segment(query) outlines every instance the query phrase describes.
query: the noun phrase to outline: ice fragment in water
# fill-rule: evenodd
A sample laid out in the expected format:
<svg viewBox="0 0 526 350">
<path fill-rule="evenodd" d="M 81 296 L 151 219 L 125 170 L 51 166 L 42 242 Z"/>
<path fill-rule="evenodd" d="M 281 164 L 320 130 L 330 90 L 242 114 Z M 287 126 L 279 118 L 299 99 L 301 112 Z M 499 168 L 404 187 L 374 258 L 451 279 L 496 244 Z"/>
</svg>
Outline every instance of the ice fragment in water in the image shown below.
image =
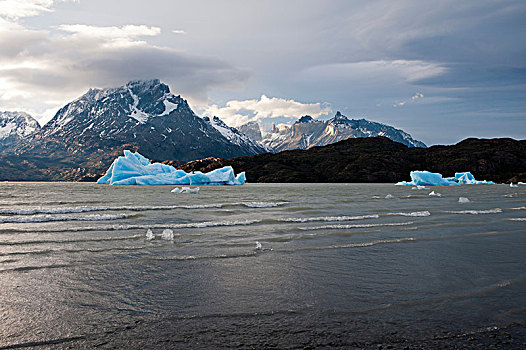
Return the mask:
<svg viewBox="0 0 526 350">
<path fill-rule="evenodd" d="M 411 171 L 410 173 L 411 181 L 410 182 L 404 181 L 396 183 L 396 185 L 414 186 L 418 189 L 424 186 L 455 186 L 461 184 L 495 184 L 491 181 L 479 181 L 475 180 L 474 176 L 469 172 L 455 173 L 454 177 L 443 178 L 442 174 L 425 171 Z"/>
<path fill-rule="evenodd" d="M 188 187 L 184 187 L 182 188 L 185 193 L 196 194 L 199 192 L 199 187 L 192 188 Z"/>
<path fill-rule="evenodd" d="M 459 197 L 459 198 L 458 202 L 461 203 L 467 203 L 471 201 L 467 198 L 465 197 L 464 197 Z"/>
<path fill-rule="evenodd" d="M 174 234 L 173 230 L 169 229 L 164 229 L 162 233 L 161 238 L 165 240 L 173 240 L 174 238 Z"/>
<path fill-rule="evenodd" d="M 510 187 L 518 187 L 518 185 L 514 185 L 513 183 L 510 183 Z"/>
<path fill-rule="evenodd" d="M 146 233 L 146 239 L 149 241 L 154 239 L 155 238 L 153 233 L 151 229 L 148 229 Z"/>
<path fill-rule="evenodd" d="M 104 175 L 96 182 L 100 184 L 125 185 L 243 185 L 245 182 L 245 173 L 239 173 L 236 178 L 232 167 L 228 166 L 205 173 L 197 171 L 190 173 L 176 169 L 171 166 L 159 163 L 152 163 L 137 152 L 134 153 L 128 150 L 124 150 L 124 156 L 117 157 Z"/>
<path fill-rule="evenodd" d="M 388 194 L 384 197 L 387 199 L 392 199 L 395 197 L 393 195 L 389 194 Z"/>
<path fill-rule="evenodd" d="M 173 193 L 184 193 L 197 194 L 199 191 L 199 187 L 192 188 L 188 187 L 183 187 L 181 188 L 177 187 L 170 191 Z"/>
<path fill-rule="evenodd" d="M 433 191 L 429 193 L 429 196 L 434 196 L 441 197 L 441 193 L 440 193 Z"/>
<path fill-rule="evenodd" d="M 262 250 L 262 244 L 260 242 L 256 242 L 256 248 L 254 249 L 258 250 Z"/>
</svg>

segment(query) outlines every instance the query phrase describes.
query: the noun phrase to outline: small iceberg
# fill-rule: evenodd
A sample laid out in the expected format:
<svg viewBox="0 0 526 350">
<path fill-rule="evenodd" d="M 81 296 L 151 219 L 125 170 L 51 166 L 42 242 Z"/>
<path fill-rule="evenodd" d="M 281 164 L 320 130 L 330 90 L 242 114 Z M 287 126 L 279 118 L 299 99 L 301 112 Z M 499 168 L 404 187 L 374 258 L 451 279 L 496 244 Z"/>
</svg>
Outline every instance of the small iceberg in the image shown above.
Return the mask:
<svg viewBox="0 0 526 350">
<path fill-rule="evenodd" d="M 465 172 L 455 173 L 454 177 L 443 178 L 442 174 L 425 171 L 410 171 L 411 182 L 403 181 L 396 183 L 396 185 L 409 186 L 416 186 L 416 190 L 426 186 L 457 186 L 461 184 L 494 184 L 494 182 L 485 180 L 481 181 L 475 180 L 474 176 L 469 172 Z"/>
<path fill-rule="evenodd" d="M 199 193 L 199 187 L 192 188 L 188 187 L 183 187 L 181 188 L 177 187 L 170 191 L 173 193 L 186 193 L 195 194 Z"/>
<path fill-rule="evenodd" d="M 510 183 L 510 187 L 514 188 L 518 187 L 518 185 L 514 185 L 513 183 Z"/>
<path fill-rule="evenodd" d="M 151 240 L 155 239 L 155 237 L 151 229 L 148 229 L 146 233 L 146 240 L 150 241 Z"/>
<path fill-rule="evenodd" d="M 159 163 L 152 163 L 146 158 L 137 152 L 132 152 L 125 149 L 124 156 L 120 156 L 114 160 L 104 176 L 97 181 L 97 184 L 126 185 L 231 185 L 243 185 L 246 180 L 245 173 L 243 172 L 235 176 L 233 168 L 228 166 L 205 173 L 197 171 L 189 173 L 171 166 Z"/>
<path fill-rule="evenodd" d="M 174 238 L 174 234 L 173 230 L 169 229 L 164 229 L 166 230 L 163 230 L 161 237 L 164 240 L 173 240 Z"/>
<path fill-rule="evenodd" d="M 468 198 L 464 197 L 459 197 L 459 198 L 458 202 L 461 203 L 469 203 L 470 201 Z"/>
<path fill-rule="evenodd" d="M 256 242 L 256 246 L 255 249 L 258 250 L 262 250 L 262 244 L 260 242 Z"/>
<path fill-rule="evenodd" d="M 429 193 L 429 196 L 433 196 L 440 197 L 442 196 L 441 193 L 440 193 L 433 191 Z"/>
<path fill-rule="evenodd" d="M 385 199 L 392 199 L 395 197 L 393 195 L 389 194 L 388 193 L 385 197 Z"/>
</svg>

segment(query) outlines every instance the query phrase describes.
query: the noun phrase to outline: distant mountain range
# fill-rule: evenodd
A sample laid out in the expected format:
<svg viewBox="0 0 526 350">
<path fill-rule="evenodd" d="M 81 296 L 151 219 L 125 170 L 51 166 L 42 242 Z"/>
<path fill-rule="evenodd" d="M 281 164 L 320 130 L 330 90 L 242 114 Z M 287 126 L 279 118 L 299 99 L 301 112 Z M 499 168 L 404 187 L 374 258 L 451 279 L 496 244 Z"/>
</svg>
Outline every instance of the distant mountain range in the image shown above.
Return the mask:
<svg viewBox="0 0 526 350">
<path fill-rule="evenodd" d="M 166 84 L 156 80 L 132 81 L 120 87 L 103 89 L 91 89 L 84 95 L 62 107 L 48 123 L 41 127 L 35 119 L 23 112 L 0 112 L 0 179 L 13 180 L 71 180 L 92 179 L 98 177 L 124 149 L 138 151 L 152 160 L 172 160 L 177 165 L 188 161 L 210 157 L 230 158 L 291 149 L 306 149 L 317 146 L 330 144 L 344 139 L 358 137 L 385 136 L 411 147 L 426 147 L 422 142 L 412 139 L 410 135 L 393 127 L 361 119 L 357 120 L 347 118 L 338 112 L 334 118 L 326 121 L 315 120 L 308 116 L 302 117 L 291 126 L 280 126 L 263 136 L 259 125 L 254 121 L 237 129 L 227 125 L 217 117 L 210 118 L 197 116 L 182 97 L 174 95 Z"/>
<path fill-rule="evenodd" d="M 291 126 L 285 125 L 279 127 L 275 127 L 259 142 L 277 151 L 299 149 L 307 149 L 316 146 L 322 146 L 330 144 L 350 138 L 383 136 L 410 147 L 427 147 L 423 142 L 415 140 L 407 133 L 399 129 L 383 124 L 362 119 L 349 119 L 339 112 L 337 112 L 334 118 L 325 121 L 313 119 L 311 116 L 303 116 Z"/>
</svg>

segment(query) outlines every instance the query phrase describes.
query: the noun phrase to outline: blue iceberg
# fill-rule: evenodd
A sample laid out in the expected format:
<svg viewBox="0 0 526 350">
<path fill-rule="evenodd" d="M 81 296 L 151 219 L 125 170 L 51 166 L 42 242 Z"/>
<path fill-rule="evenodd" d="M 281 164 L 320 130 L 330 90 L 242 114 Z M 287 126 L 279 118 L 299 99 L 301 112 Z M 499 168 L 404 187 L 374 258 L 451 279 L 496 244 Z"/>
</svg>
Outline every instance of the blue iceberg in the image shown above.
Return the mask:
<svg viewBox="0 0 526 350">
<path fill-rule="evenodd" d="M 465 172 L 455 173 L 454 177 L 443 178 L 443 176 L 439 173 L 435 173 L 427 171 L 411 171 L 410 176 L 412 181 L 408 182 L 404 181 L 396 183 L 396 185 L 419 186 L 456 186 L 462 184 L 495 184 L 491 181 L 479 181 L 475 180 L 474 176 L 469 172 Z"/>
<path fill-rule="evenodd" d="M 232 185 L 243 185 L 246 180 L 244 171 L 236 177 L 232 167 L 228 166 L 206 173 L 198 172 L 186 173 L 185 171 L 176 169 L 171 166 L 159 163 L 152 163 L 146 158 L 137 152 L 132 152 L 126 149 L 123 156 L 119 156 L 111 165 L 104 176 L 97 181 L 98 184 L 125 185 Z"/>
<path fill-rule="evenodd" d="M 483 181 L 477 180 L 475 180 L 474 176 L 469 172 L 463 172 L 459 173 L 455 173 L 455 181 L 459 183 L 460 184 L 495 184 L 495 183 L 491 181 L 481 180 Z"/>
</svg>

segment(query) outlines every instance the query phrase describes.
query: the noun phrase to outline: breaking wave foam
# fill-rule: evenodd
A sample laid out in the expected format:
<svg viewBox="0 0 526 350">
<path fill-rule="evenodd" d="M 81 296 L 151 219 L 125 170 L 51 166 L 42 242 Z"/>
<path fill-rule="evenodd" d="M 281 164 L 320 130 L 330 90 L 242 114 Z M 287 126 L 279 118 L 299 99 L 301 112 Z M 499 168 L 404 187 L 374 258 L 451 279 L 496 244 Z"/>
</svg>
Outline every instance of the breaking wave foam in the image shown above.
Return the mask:
<svg viewBox="0 0 526 350">
<path fill-rule="evenodd" d="M 389 213 L 385 215 L 394 216 L 398 216 L 417 217 L 426 217 L 431 215 L 432 214 L 428 211 L 419 211 L 415 212 L 407 212 Z"/>
<path fill-rule="evenodd" d="M 105 221 L 122 219 L 127 218 L 134 215 L 128 214 L 116 214 L 114 215 L 85 215 L 81 216 L 63 215 L 34 215 L 21 217 L 9 216 L 0 216 L 0 223 L 37 223 L 48 222 L 71 221 Z"/>
<path fill-rule="evenodd" d="M 373 224 L 358 224 L 340 225 L 342 224 L 336 225 L 326 225 L 310 227 L 302 228 L 298 228 L 301 230 L 311 230 L 334 229 L 342 229 L 365 228 L 379 227 L 388 226 L 405 226 L 414 224 L 414 222 L 410 221 L 412 222 L 393 223 Z"/>
<path fill-rule="evenodd" d="M 493 214 L 502 213 L 502 209 L 498 208 L 493 208 L 495 209 L 483 210 L 472 210 L 452 211 L 447 211 L 447 213 L 456 214 L 469 214 L 473 215 L 486 214 Z"/>
<path fill-rule="evenodd" d="M 39 228 L 38 232 L 72 232 L 95 231 L 121 231 L 141 229 L 173 229 L 196 228 L 218 227 L 223 226 L 245 226 L 261 222 L 261 220 L 235 220 L 237 221 L 200 222 L 180 224 L 136 224 L 114 225 L 95 226 L 73 227 L 60 229 L 52 228 Z M 32 228 L 30 229 L 20 229 L 12 230 L 10 231 L 27 232 L 32 232 L 36 230 Z"/>
<path fill-rule="evenodd" d="M 277 221 L 286 222 L 306 222 L 325 221 L 329 222 L 334 221 L 350 221 L 357 220 L 370 219 L 379 218 L 379 215 L 364 215 L 360 216 L 340 216 L 328 217 L 330 216 L 323 217 L 319 217 L 297 218 L 286 218 L 280 219 Z"/>
<path fill-rule="evenodd" d="M 9 209 L 0 209 L 0 214 L 7 215 L 24 215 L 47 214 L 58 214 L 81 213 L 103 211 L 138 211 L 161 210 L 186 209 L 200 209 L 219 208 L 237 206 L 242 206 L 250 208 L 264 208 L 277 207 L 288 203 L 286 202 L 237 202 L 235 203 L 201 204 L 189 205 L 178 205 L 156 206 L 92 206 L 71 207 L 31 208 Z"/>
</svg>

